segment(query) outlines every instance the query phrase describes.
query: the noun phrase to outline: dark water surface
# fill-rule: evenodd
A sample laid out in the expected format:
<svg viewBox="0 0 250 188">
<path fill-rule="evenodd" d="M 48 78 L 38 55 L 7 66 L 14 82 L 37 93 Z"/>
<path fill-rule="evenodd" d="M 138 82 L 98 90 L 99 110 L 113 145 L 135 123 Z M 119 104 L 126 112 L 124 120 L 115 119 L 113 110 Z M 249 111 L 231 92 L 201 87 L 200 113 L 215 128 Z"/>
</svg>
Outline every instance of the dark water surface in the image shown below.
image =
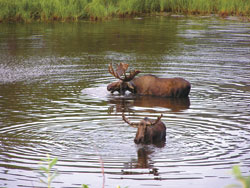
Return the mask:
<svg viewBox="0 0 250 188">
<path fill-rule="evenodd" d="M 56 167 L 59 173 L 52 185 L 56 187 L 81 187 L 81 184 L 87 184 L 91 187 L 103 187 L 102 164 L 105 172 L 105 187 L 127 186 L 131 188 L 146 187 L 187 187 L 198 188 L 225 187 L 236 182 L 230 171 L 233 165 L 240 164 L 243 175 L 250 175 L 250 29 L 250 23 L 220 20 L 212 18 L 177 18 L 156 17 L 152 18 L 99 22 L 28 24 L 0 24 L 0 187 L 40 187 L 44 185 L 39 182 L 38 163 L 48 154 L 59 159 Z M 142 70 L 141 75 L 150 73 L 162 77 L 183 77 L 191 82 L 192 88 L 189 99 L 172 99 L 110 95 L 106 90 L 106 84 L 116 80 L 108 73 L 107 66 L 111 63 L 128 62 L 132 68 Z M 133 141 L 136 129 L 127 125 L 120 117 L 124 111 L 131 121 L 138 121 L 146 116 L 153 118 L 163 113 L 163 121 L 167 127 L 166 143 L 163 147 L 135 145 Z"/>
</svg>

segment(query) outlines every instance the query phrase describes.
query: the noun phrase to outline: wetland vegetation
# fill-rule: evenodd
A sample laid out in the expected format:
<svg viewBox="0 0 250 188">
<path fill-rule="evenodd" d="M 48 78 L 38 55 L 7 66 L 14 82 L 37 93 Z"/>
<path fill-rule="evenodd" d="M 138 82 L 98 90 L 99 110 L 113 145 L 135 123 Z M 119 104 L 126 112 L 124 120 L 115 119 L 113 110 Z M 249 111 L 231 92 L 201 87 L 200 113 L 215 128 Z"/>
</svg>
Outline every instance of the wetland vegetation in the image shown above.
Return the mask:
<svg viewBox="0 0 250 188">
<path fill-rule="evenodd" d="M 0 21 L 19 21 L 23 22 L 40 21 L 52 21 L 57 20 L 62 21 L 71 20 L 76 21 L 80 19 L 88 19 L 97 20 L 115 17 L 135 16 L 147 13 L 149 14 L 154 13 L 184 14 L 198 14 L 203 15 L 218 14 L 222 16 L 228 16 L 232 15 L 250 17 L 250 0 L 213 0 L 209 1 L 205 0 L 108 0 L 36 0 L 24 0 L 16 1 L 0 0 L 1 11 L 0 12 Z"/>
</svg>

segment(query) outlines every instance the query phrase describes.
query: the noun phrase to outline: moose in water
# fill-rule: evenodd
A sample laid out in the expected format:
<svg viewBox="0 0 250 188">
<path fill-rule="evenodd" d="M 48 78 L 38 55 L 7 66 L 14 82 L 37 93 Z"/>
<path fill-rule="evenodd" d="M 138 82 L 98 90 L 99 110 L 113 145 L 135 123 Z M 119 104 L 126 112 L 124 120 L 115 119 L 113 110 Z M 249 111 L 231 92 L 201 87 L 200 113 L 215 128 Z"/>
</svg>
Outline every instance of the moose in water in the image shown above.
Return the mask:
<svg viewBox="0 0 250 188">
<path fill-rule="evenodd" d="M 119 79 L 119 81 L 115 82 L 112 83 L 107 86 L 107 90 L 113 93 L 116 91 L 120 93 L 122 95 L 124 95 L 126 91 L 129 91 L 134 94 L 142 95 L 146 95 L 166 97 L 175 97 L 173 98 L 187 97 L 189 94 L 191 88 L 191 84 L 189 82 L 182 78 L 158 78 L 157 76 L 151 75 L 146 75 L 135 78 L 135 76 L 141 72 L 142 71 L 136 70 L 130 71 L 130 75 L 126 75 L 126 71 L 127 71 L 129 65 L 125 63 L 120 63 L 114 71 L 114 69 L 111 63 L 109 66 L 109 73 L 114 76 L 114 77 Z"/>
<path fill-rule="evenodd" d="M 163 115 L 159 116 L 156 120 L 152 120 L 146 117 L 144 119 L 137 123 L 131 123 L 125 116 L 123 112 L 122 116 L 123 120 L 131 126 L 136 127 L 137 127 L 137 132 L 134 141 L 137 144 L 156 144 L 164 142 L 166 138 L 166 129 L 165 125 L 161 120 L 161 119 Z"/>
</svg>

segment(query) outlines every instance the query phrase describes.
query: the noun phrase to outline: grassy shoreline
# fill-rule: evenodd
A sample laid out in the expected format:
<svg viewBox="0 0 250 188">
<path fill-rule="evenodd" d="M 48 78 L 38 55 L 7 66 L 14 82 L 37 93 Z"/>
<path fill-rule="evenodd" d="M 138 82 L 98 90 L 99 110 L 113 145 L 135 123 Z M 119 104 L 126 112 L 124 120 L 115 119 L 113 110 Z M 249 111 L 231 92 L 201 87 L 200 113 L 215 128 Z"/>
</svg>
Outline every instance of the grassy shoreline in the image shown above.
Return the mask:
<svg viewBox="0 0 250 188">
<path fill-rule="evenodd" d="M 100 20 L 115 17 L 123 17 L 154 13 L 186 14 L 187 15 L 204 15 L 217 14 L 223 17 L 228 16 L 235 16 L 250 17 L 250 0 L 176 0 L 17 0 L 0 0 L 0 22 L 7 22 L 11 21 L 16 22 L 49 21 L 64 21 L 68 20 L 75 21 L 82 19 Z"/>
</svg>

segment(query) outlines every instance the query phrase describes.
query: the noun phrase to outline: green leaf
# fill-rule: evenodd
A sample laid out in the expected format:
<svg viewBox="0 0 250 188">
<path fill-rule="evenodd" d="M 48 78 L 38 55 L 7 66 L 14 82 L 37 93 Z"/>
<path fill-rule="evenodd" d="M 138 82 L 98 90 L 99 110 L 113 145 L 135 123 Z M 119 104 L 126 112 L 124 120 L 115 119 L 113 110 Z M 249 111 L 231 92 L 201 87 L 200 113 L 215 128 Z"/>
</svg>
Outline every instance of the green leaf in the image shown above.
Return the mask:
<svg viewBox="0 0 250 188">
<path fill-rule="evenodd" d="M 239 165 L 235 165 L 234 167 L 233 165 L 233 173 L 236 177 L 237 178 L 242 177 Z"/>
<path fill-rule="evenodd" d="M 45 167 L 40 167 L 39 169 L 47 173 L 49 173 L 49 169 L 48 169 Z"/>
<path fill-rule="evenodd" d="M 232 171 L 237 180 L 241 182 L 243 186 L 243 188 L 250 188 L 250 177 L 246 177 L 242 176 L 242 173 L 241 173 L 239 165 L 235 165 L 237 166 L 233 166 Z"/>
<path fill-rule="evenodd" d="M 82 188 L 89 188 L 88 185 L 84 184 L 82 184 Z"/>
<path fill-rule="evenodd" d="M 48 159 L 47 158 L 43 158 L 42 160 L 41 158 L 41 161 L 46 162 L 48 162 Z"/>
<path fill-rule="evenodd" d="M 248 188 L 250 188 L 250 176 L 246 177 L 246 183 Z"/>
<path fill-rule="evenodd" d="M 239 182 L 240 180 L 243 186 L 243 188 L 250 188 L 250 177 L 243 177 L 239 179 Z"/>
<path fill-rule="evenodd" d="M 50 162 L 49 167 L 50 168 L 51 168 L 57 163 L 58 159 L 57 157 L 55 158 Z"/>
<path fill-rule="evenodd" d="M 47 184 L 45 181 L 39 178 L 40 182 L 44 184 Z"/>
</svg>

